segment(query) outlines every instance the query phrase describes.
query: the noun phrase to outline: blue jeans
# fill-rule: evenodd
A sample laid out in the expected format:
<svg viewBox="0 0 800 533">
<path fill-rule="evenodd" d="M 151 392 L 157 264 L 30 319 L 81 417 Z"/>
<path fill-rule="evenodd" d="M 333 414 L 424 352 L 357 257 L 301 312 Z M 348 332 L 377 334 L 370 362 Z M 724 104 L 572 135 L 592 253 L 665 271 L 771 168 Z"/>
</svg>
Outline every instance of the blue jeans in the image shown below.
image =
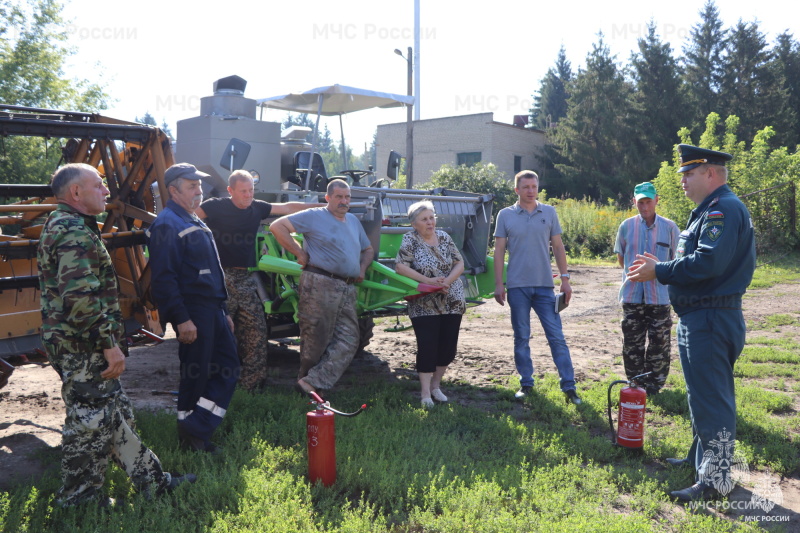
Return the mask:
<svg viewBox="0 0 800 533">
<path fill-rule="evenodd" d="M 507 289 L 507 299 L 511 314 L 511 321 L 514 334 L 514 359 L 517 370 L 520 375 L 520 386 L 530 386 L 534 385 L 533 374 L 534 369 L 529 344 L 531 331 L 530 322 L 530 310 L 533 309 L 539 319 L 550 347 L 551 354 L 559 374 L 561 391 L 575 390 L 574 371 L 570 354 L 563 335 L 560 315 L 554 311 L 555 297 L 552 287 L 520 287 Z"/>
</svg>

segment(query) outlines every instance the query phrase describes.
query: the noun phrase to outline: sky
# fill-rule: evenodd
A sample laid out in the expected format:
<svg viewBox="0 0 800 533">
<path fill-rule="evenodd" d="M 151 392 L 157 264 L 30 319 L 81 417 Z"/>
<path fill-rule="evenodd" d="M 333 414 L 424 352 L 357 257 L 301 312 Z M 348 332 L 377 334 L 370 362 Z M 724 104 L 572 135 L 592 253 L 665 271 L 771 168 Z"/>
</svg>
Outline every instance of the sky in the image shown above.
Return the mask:
<svg viewBox="0 0 800 533">
<path fill-rule="evenodd" d="M 110 5 L 96 0 L 67 0 L 64 14 L 75 55 L 67 59 L 67 76 L 102 82 L 113 100 L 103 114 L 128 121 L 149 112 L 160 124 L 165 120 L 175 134 L 177 121 L 199 115 L 200 98 L 213 95 L 213 81 L 234 74 L 248 80 L 245 97 L 259 99 L 338 83 L 388 93 L 407 94 L 407 62 L 393 52 L 414 46 L 414 0 L 382 1 L 368 0 L 284 2 L 258 2 L 235 0 L 215 3 L 155 0 Z M 651 19 L 655 21 L 660 38 L 670 43 L 679 56 L 693 26 L 699 23 L 704 0 L 676 0 L 669 2 L 644 2 L 640 0 L 539 2 L 527 0 L 496 0 L 486 3 L 446 0 L 420 1 L 420 79 L 419 110 L 421 120 L 493 111 L 495 121 L 511 123 L 514 115 L 526 115 L 545 72 L 554 65 L 562 44 L 574 71 L 583 66 L 600 33 L 620 64 L 626 64 Z M 798 8 L 776 0 L 716 2 L 725 28 L 742 22 L 757 22 L 772 46 L 777 35 L 788 29 L 800 40 Z M 378 124 L 405 122 L 407 112 L 403 108 L 360 111 L 343 116 L 344 136 L 356 155 L 362 153 Z M 340 139 L 338 118 L 324 119 L 336 140 Z M 268 111 L 263 118 L 280 122 L 286 117 L 286 111 Z"/>
</svg>

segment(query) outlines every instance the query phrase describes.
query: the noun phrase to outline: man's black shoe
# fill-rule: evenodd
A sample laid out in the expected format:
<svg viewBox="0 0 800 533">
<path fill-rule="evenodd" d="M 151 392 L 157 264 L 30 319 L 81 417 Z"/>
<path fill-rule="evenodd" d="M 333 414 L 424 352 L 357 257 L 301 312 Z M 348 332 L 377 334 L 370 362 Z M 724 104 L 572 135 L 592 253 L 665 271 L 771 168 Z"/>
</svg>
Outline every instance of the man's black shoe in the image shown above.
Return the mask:
<svg viewBox="0 0 800 533">
<path fill-rule="evenodd" d="M 182 450 L 190 450 L 204 452 L 214 455 L 219 455 L 222 453 L 222 449 L 210 442 L 206 443 L 203 439 L 195 436 L 185 429 L 182 424 L 178 421 L 178 429 L 179 445 Z"/>
<path fill-rule="evenodd" d="M 690 487 L 680 490 L 670 492 L 670 496 L 678 500 L 686 502 L 708 500 L 719 494 L 714 488 L 702 483 L 696 483 Z"/>
<path fill-rule="evenodd" d="M 196 474 L 187 474 L 181 475 L 175 474 L 171 474 L 170 482 L 165 486 L 158 488 L 155 493 L 157 495 L 163 495 L 164 493 L 171 492 L 183 483 L 195 483 L 197 479 Z M 152 493 L 150 487 L 145 487 L 142 492 L 146 500 L 150 501 L 152 498 Z"/>
<path fill-rule="evenodd" d="M 15 367 L 9 363 L 7 363 L 4 359 L 0 358 L 0 390 L 8 383 L 10 377 L 14 371 Z"/>
<path fill-rule="evenodd" d="M 205 440 L 195 436 L 185 429 L 179 421 L 178 426 L 178 435 L 180 448 L 184 450 L 206 451 Z"/>
<path fill-rule="evenodd" d="M 581 405 L 582 401 L 577 394 L 576 389 L 573 389 L 565 391 L 565 394 L 567 402 L 570 402 L 576 405 Z"/>
<path fill-rule="evenodd" d="M 666 458 L 666 462 L 671 466 L 679 466 L 688 465 L 690 461 L 686 458 L 682 459 L 676 458 Z"/>
<path fill-rule="evenodd" d="M 532 391 L 533 390 L 533 386 L 521 386 L 520 390 L 518 390 L 515 394 L 515 398 L 518 399 L 523 399 L 529 395 Z"/>
<path fill-rule="evenodd" d="M 220 447 L 210 442 L 205 445 L 205 452 L 213 456 L 218 456 L 222 454 L 224 450 Z"/>
<path fill-rule="evenodd" d="M 173 475 L 170 482 L 165 489 L 168 491 L 172 491 L 182 484 L 187 483 L 195 483 L 198 477 L 194 474 L 188 473 L 181 476 Z"/>
</svg>

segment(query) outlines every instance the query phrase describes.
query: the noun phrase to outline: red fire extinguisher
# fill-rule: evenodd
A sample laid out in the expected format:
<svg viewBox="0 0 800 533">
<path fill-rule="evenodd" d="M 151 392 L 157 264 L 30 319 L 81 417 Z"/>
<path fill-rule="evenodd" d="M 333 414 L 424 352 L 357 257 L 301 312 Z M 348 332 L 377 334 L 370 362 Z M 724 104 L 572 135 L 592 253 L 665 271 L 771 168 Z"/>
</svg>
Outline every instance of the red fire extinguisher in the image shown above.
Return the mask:
<svg viewBox="0 0 800 533">
<path fill-rule="evenodd" d="M 633 450 L 641 451 L 644 444 L 644 433 L 645 413 L 647 394 L 640 386 L 638 380 L 652 373 L 648 372 L 634 377 L 629 380 L 618 380 L 611 383 L 608 389 L 608 415 L 609 425 L 612 435 L 612 444 Z M 618 431 L 615 432 L 611 415 L 611 391 L 615 384 L 625 384 L 630 385 L 620 390 L 618 422 Z"/>
<path fill-rule="evenodd" d="M 354 413 L 345 413 L 331 408 L 329 402 L 325 401 L 314 391 L 308 393 L 313 398 L 311 402 L 316 408 L 306 414 L 307 427 L 308 469 L 309 480 L 312 484 L 319 480 L 325 486 L 331 486 L 336 480 L 335 426 L 334 422 L 335 414 L 348 417 L 359 415 L 367 407 L 365 403 Z"/>
</svg>

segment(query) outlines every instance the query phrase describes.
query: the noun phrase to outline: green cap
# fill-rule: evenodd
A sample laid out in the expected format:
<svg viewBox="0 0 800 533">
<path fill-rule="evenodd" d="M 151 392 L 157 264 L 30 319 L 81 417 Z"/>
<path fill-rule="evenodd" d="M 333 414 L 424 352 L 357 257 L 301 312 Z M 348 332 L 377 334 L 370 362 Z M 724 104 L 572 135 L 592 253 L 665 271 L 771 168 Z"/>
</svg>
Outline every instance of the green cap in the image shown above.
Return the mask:
<svg viewBox="0 0 800 533">
<path fill-rule="evenodd" d="M 654 186 L 651 182 L 644 182 L 635 186 L 634 193 L 634 197 L 637 201 L 645 197 L 655 199 L 657 195 L 656 190 Z"/>
</svg>

